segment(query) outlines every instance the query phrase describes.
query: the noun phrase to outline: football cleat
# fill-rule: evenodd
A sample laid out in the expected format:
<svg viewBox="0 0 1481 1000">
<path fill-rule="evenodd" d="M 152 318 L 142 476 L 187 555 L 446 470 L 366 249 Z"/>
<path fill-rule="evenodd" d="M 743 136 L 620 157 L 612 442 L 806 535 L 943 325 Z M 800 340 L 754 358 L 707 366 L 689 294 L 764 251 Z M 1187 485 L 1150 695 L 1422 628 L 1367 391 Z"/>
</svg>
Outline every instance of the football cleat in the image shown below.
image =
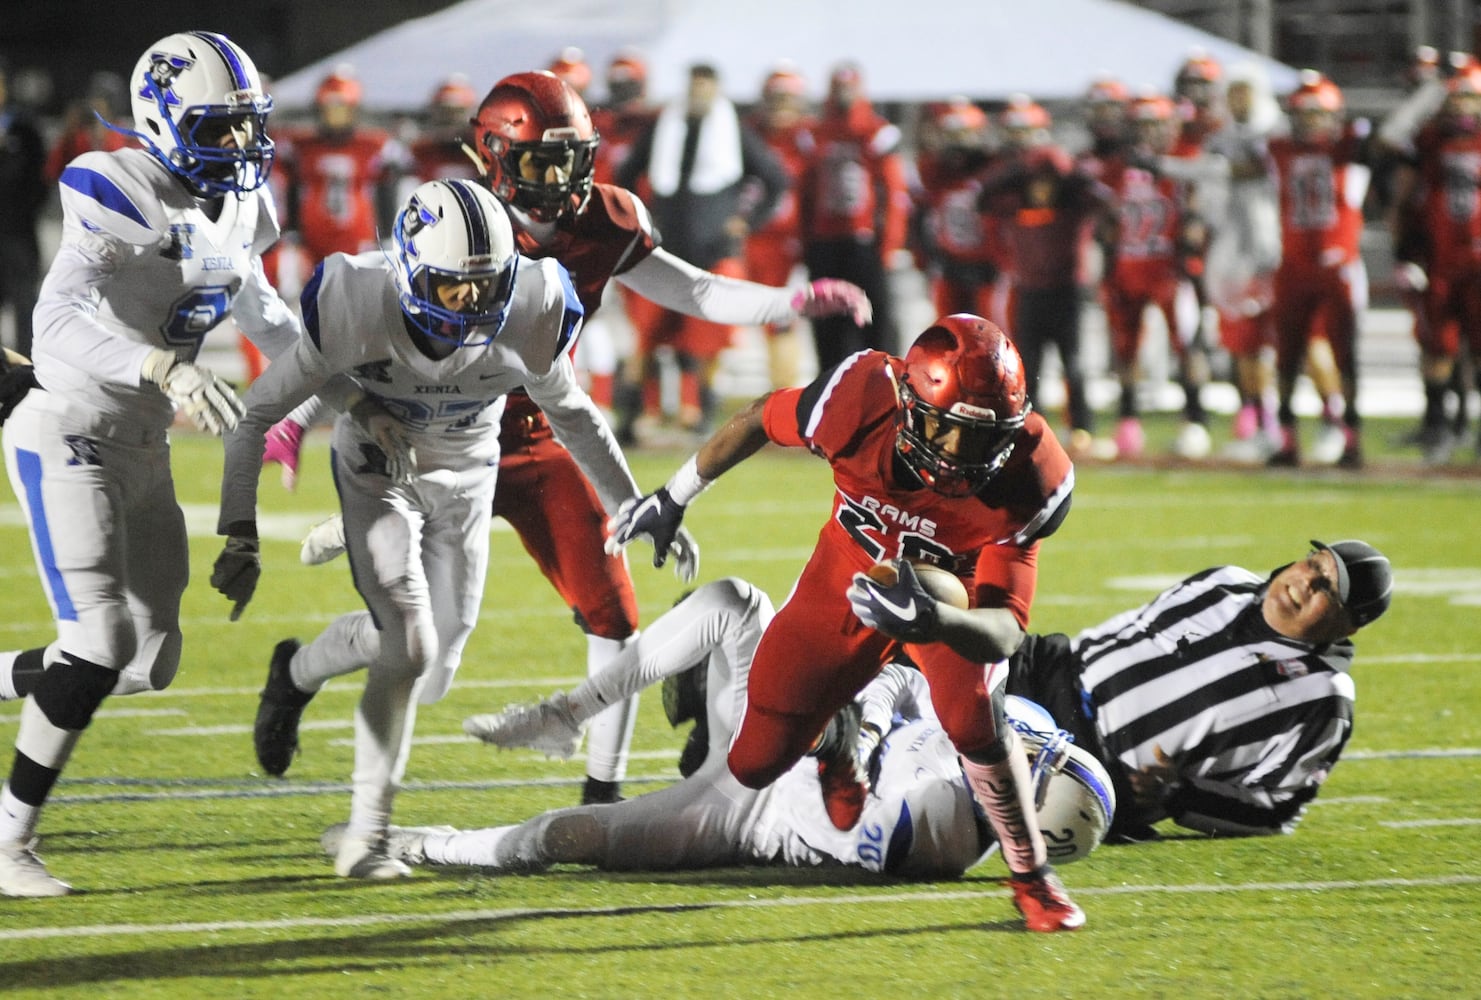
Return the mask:
<svg viewBox="0 0 1481 1000">
<path fill-rule="evenodd" d="M 369 880 L 389 880 L 408 877 L 412 872 L 406 863 L 390 854 L 387 835 L 364 837 L 341 834 L 335 854 L 335 872 L 342 877 Z"/>
<path fill-rule="evenodd" d="M 342 515 L 337 513 L 329 518 L 313 526 L 306 535 L 301 545 L 300 558 L 302 565 L 318 565 L 331 561 L 344 553 L 346 548 Z"/>
<path fill-rule="evenodd" d="M 575 753 L 581 740 L 582 730 L 571 711 L 564 692 L 558 692 L 546 700 L 532 705 L 511 706 L 498 713 L 471 716 L 465 719 L 463 726 L 466 733 L 486 743 L 505 748 L 530 748 L 561 759 L 568 759 Z"/>
<path fill-rule="evenodd" d="M 424 846 L 427 837 L 434 835 L 451 835 L 459 832 L 457 828 L 449 826 L 403 827 L 392 825 L 386 829 L 383 846 L 385 855 L 391 859 L 412 866 L 423 864 L 426 860 Z M 341 822 L 326 829 L 320 839 L 321 846 L 327 855 L 338 858 L 349 824 Z"/>
<path fill-rule="evenodd" d="M 1174 443 L 1174 452 L 1178 457 L 1189 460 L 1199 460 L 1209 456 L 1211 449 L 1211 440 L 1207 428 L 1200 423 L 1189 421 L 1182 424 Z"/>
<path fill-rule="evenodd" d="M 52 876 L 34 850 L 35 840 L 24 843 L 0 843 L 0 896 L 20 898 L 38 898 L 64 896 L 73 893 L 72 886 Z"/>
<path fill-rule="evenodd" d="M 270 662 L 267 681 L 261 695 L 253 731 L 254 747 L 259 764 L 267 774 L 277 777 L 286 772 L 299 748 L 298 731 L 303 709 L 314 696 L 314 692 L 302 692 L 293 682 L 289 668 L 294 654 L 300 646 L 298 640 L 289 638 L 279 642 L 275 647 Z"/>
<path fill-rule="evenodd" d="M 1033 872 L 1025 874 L 1014 873 L 1009 880 L 1013 891 L 1015 906 L 1023 916 L 1028 930 L 1042 933 L 1078 929 L 1084 925 L 1086 918 L 1084 912 L 1071 900 L 1058 876 L 1049 866 L 1045 865 Z"/>
<path fill-rule="evenodd" d="M 1118 458 L 1138 459 L 1142 454 L 1145 447 L 1145 436 L 1140 420 L 1134 417 L 1126 417 L 1119 421 L 1114 439 Z"/>
<path fill-rule="evenodd" d="M 859 741 L 860 715 L 857 703 L 851 702 L 835 716 L 823 745 L 818 748 L 818 773 L 825 810 L 831 823 L 842 832 L 853 829 L 860 820 L 868 794 L 867 774 L 862 769 L 855 749 Z"/>
<path fill-rule="evenodd" d="M 1339 462 L 1348 446 L 1348 434 L 1342 425 L 1332 422 L 1324 422 L 1311 451 L 1312 459 L 1322 465 L 1333 465 Z"/>
</svg>

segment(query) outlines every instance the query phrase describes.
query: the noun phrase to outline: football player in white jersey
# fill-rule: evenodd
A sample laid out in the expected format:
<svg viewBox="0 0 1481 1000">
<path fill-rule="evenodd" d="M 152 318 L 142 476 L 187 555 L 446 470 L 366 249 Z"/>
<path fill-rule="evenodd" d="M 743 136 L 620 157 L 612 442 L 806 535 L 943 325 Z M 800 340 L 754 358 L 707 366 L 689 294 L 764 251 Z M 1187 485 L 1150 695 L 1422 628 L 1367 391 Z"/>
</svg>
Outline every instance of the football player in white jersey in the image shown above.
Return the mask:
<svg viewBox="0 0 1481 1000">
<path fill-rule="evenodd" d="M 549 811 L 522 824 L 464 831 L 446 827 L 391 827 L 387 850 L 407 863 L 475 865 L 505 872 L 541 871 L 555 863 L 592 864 L 606 870 L 657 870 L 743 864 L 850 865 L 878 873 L 923 878 L 958 877 L 985 855 L 993 835 L 967 787 L 956 750 L 935 716 L 924 677 L 913 668 L 891 663 L 859 696 L 844 727 L 872 778 L 861 821 L 850 831 L 838 831 L 823 809 L 816 762 L 806 757 L 766 789 L 752 790 L 738 783 L 725 765 L 726 750 L 742 715 L 751 655 L 774 610 L 766 594 L 742 580 L 728 578 L 703 585 L 651 625 L 606 668 L 567 694 L 465 721 L 468 732 L 498 746 L 528 746 L 562 757 L 575 751 L 583 724 L 605 706 L 665 677 L 665 710 L 680 720 L 695 711 L 697 732 L 708 731 L 706 758 L 685 780 L 664 789 L 611 805 L 585 806 Z M 1109 778 L 1093 757 L 1064 747 L 1064 733 L 1045 732 L 1027 741 L 1032 750 L 1058 744 L 1035 765 L 1041 806 L 1053 807 L 1058 862 L 1076 860 L 1093 850 L 1108 827 L 1115 804 Z M 680 709 L 671 682 L 692 669 L 704 672 L 704 704 Z M 333 853 L 345 837 L 342 823 L 326 831 L 323 845 Z M 1041 711 L 1030 719 L 1036 730 L 1056 728 Z"/>
<path fill-rule="evenodd" d="M 9 698 L 30 693 L 22 710 L 15 763 L 0 797 L 0 896 L 56 896 L 71 888 L 49 874 L 31 848 L 42 804 L 101 701 L 109 694 L 163 688 L 173 679 L 182 653 L 178 611 L 188 574 L 187 534 L 171 478 L 167 432 L 178 408 L 200 429 L 219 434 L 235 426 L 242 406 L 227 383 L 194 362 L 204 336 L 227 316 L 271 358 L 299 339 L 298 320 L 265 279 L 259 256 L 280 236 L 272 199 L 264 185 L 274 153 L 265 125 L 272 104 L 249 57 L 218 33 L 186 32 L 168 36 L 146 50 L 129 77 L 137 148 L 87 153 L 72 161 L 60 177 L 63 239 L 41 289 L 35 314 L 34 373 L 43 391 L 31 391 L 10 416 L 3 434 L 7 471 L 28 521 L 36 560 L 57 624 L 57 639 L 46 648 L 0 654 Z"/>
<path fill-rule="evenodd" d="M 410 874 L 383 850 L 394 794 L 407 762 L 416 703 L 434 703 L 447 691 L 479 612 L 488 560 L 489 526 L 500 452 L 498 431 L 506 393 L 522 385 L 595 488 L 608 513 L 639 493 L 607 422 L 577 381 L 570 356 L 584 314 L 564 267 L 552 259 L 535 261 L 517 253 L 507 212 L 487 188 L 466 180 L 438 180 L 419 186 L 395 219 L 393 253 L 333 254 L 318 267 L 303 294 L 306 337 L 255 381 L 245 398 L 246 415 L 227 441 L 219 532 L 228 537 L 213 584 L 235 604 L 234 618 L 251 597 L 259 571 L 255 537 L 256 494 L 267 428 L 312 394 L 325 393 L 342 412 L 333 431 L 333 460 L 354 579 L 370 610 L 343 615 L 306 647 L 287 639 L 275 649 L 273 677 L 290 678 L 296 659 L 310 672 L 337 675 L 365 665 L 369 673 L 355 719 L 356 754 L 349 831 L 335 862 L 340 876 L 379 879 Z"/>
</svg>

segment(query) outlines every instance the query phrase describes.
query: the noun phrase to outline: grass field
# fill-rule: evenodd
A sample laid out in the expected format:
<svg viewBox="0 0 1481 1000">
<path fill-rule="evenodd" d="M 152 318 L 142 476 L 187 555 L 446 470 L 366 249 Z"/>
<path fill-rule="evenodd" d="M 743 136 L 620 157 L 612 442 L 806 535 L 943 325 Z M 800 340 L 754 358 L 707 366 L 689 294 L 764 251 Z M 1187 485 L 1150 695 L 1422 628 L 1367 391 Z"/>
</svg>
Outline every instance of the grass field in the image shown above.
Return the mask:
<svg viewBox="0 0 1481 1000">
<path fill-rule="evenodd" d="M 1062 872 L 1090 919 L 1079 935 L 1024 934 L 992 858 L 955 883 L 882 882 L 834 872 L 734 869 L 678 874 L 613 876 L 571 868 L 536 877 L 493 877 L 455 870 L 423 870 L 402 884 L 361 884 L 337 878 L 317 847 L 320 831 L 347 815 L 355 678 L 333 683 L 308 710 L 303 752 L 285 781 L 256 774 L 249 729 L 271 644 L 288 634 L 308 638 L 338 613 L 359 606 L 342 563 L 310 570 L 297 564 L 297 538 L 333 507 L 322 433 L 311 440 L 305 485 L 297 496 L 264 486 L 264 580 L 246 616 L 235 625 L 208 584 L 220 446 L 188 433 L 176 440 L 177 489 L 191 519 L 193 583 L 184 600 L 185 664 L 170 691 L 107 702 L 59 785 L 42 824 L 42 856 L 82 892 L 61 900 L 0 900 L 0 991 L 8 995 L 139 997 L 459 996 L 562 997 L 1004 997 L 1481 997 L 1481 810 L 1477 760 L 1481 753 L 1481 479 L 1393 474 L 1276 473 L 1082 466 L 1070 521 L 1044 549 L 1034 628 L 1072 631 L 1146 599 L 1168 581 L 1209 565 L 1232 562 L 1263 570 L 1304 554 L 1308 539 L 1367 538 L 1392 557 L 1398 582 L 1392 611 L 1358 638 L 1356 729 L 1347 754 L 1293 837 L 1219 842 L 1165 828 L 1161 843 L 1104 849 Z M 470 826 L 512 821 L 576 800 L 582 768 L 526 752 L 495 753 L 461 735 L 462 717 L 573 684 L 584 671 L 584 641 L 510 532 L 496 532 L 483 616 L 451 695 L 422 713 L 397 821 Z M 702 579 L 739 574 L 781 599 L 808 552 L 831 497 L 824 462 L 770 449 L 731 474 L 694 507 L 689 521 L 703 548 Z M 42 645 L 52 629 L 13 496 L 0 489 L 0 649 Z M 653 694 L 642 702 L 629 795 L 671 780 L 684 733 L 670 731 Z M 635 553 L 634 569 L 645 621 L 669 607 L 681 586 Z M 634 455 L 639 482 L 657 486 L 684 455 L 675 452 Z M 10 745 L 20 713 L 16 702 L 0 705 L 0 742 Z"/>
</svg>

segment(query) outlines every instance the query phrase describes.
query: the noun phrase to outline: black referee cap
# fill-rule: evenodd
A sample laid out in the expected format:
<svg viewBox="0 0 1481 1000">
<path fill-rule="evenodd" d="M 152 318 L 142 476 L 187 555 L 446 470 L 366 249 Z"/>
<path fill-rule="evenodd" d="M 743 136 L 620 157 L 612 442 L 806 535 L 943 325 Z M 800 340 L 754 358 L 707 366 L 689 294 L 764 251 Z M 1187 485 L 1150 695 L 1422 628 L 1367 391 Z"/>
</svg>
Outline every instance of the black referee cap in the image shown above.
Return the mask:
<svg viewBox="0 0 1481 1000">
<path fill-rule="evenodd" d="M 1311 544 L 1316 549 L 1331 552 L 1335 559 L 1338 576 L 1338 596 L 1351 615 L 1356 626 L 1361 628 L 1385 613 L 1391 602 L 1392 590 L 1392 572 L 1389 560 L 1374 547 L 1360 540 L 1344 540 L 1329 545 L 1312 539 Z"/>
</svg>

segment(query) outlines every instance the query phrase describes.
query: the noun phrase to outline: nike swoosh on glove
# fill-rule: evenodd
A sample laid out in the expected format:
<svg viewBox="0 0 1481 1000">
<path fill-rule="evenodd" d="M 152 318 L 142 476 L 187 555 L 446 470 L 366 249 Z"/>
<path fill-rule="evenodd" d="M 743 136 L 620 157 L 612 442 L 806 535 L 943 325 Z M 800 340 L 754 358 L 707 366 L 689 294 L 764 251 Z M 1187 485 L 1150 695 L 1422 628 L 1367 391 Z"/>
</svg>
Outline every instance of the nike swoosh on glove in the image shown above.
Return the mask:
<svg viewBox="0 0 1481 1000">
<path fill-rule="evenodd" d="M 936 632 L 938 616 L 937 601 L 925 589 L 909 560 L 896 560 L 898 575 L 895 583 L 885 586 L 864 573 L 855 573 L 847 593 L 853 612 L 864 624 L 893 638 L 908 642 L 931 642 Z"/>
<path fill-rule="evenodd" d="M 230 536 L 214 565 L 210 582 L 212 587 L 234 603 L 230 616 L 230 621 L 237 621 L 254 594 L 261 572 L 258 540 L 252 537 Z"/>
<path fill-rule="evenodd" d="M 685 508 L 674 501 L 665 487 L 637 500 L 630 499 L 622 503 L 617 512 L 607 523 L 607 538 L 603 548 L 609 556 L 621 551 L 636 538 L 648 537 L 654 545 L 653 566 L 658 569 L 663 566 L 680 530 Z M 693 556 L 694 567 L 697 573 L 697 547 Z M 688 557 L 682 552 L 675 551 L 681 560 Z M 685 544 L 693 544 L 691 537 Z"/>
</svg>

